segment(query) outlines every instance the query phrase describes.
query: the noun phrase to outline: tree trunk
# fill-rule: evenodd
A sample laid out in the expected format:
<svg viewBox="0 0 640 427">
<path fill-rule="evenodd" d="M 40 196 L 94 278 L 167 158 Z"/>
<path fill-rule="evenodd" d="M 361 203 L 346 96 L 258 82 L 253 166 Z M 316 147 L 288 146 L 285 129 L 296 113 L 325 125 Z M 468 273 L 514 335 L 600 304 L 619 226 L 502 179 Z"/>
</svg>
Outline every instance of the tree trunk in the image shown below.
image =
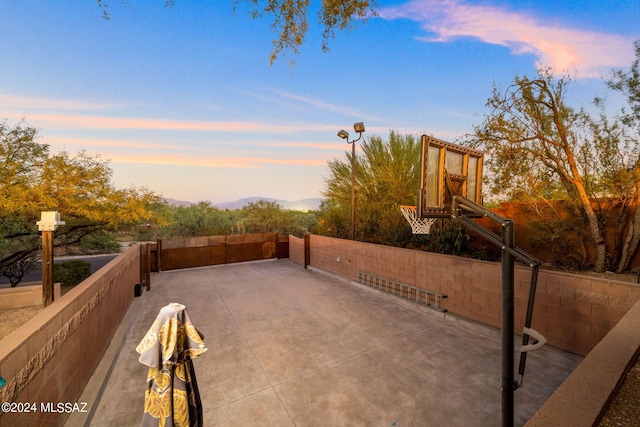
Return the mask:
<svg viewBox="0 0 640 427">
<path fill-rule="evenodd" d="M 596 259 L 594 267 L 594 271 L 599 273 L 604 272 L 606 264 L 606 246 L 602 232 L 598 223 L 597 217 L 587 197 L 586 204 L 583 200 L 583 207 L 588 218 L 590 232 L 596 246 Z"/>
<path fill-rule="evenodd" d="M 567 160 L 572 174 L 574 187 L 578 194 L 584 211 L 588 218 L 590 234 L 596 246 L 596 259 L 594 267 L 594 271 L 599 273 L 604 272 L 606 264 L 606 246 L 603 234 L 597 217 L 582 181 L 577 165 L 569 144 L 565 143 L 564 150 L 567 156 Z"/>
<path fill-rule="evenodd" d="M 640 182 L 636 182 L 636 193 L 633 219 L 631 221 L 628 227 L 624 244 L 622 250 L 619 263 L 616 270 L 617 273 L 622 273 L 629 267 L 632 257 L 634 256 L 640 242 Z"/>
<path fill-rule="evenodd" d="M 615 211 L 615 217 L 613 223 L 615 227 L 614 244 L 611 253 L 611 265 L 615 267 L 619 265 L 622 259 L 624 234 L 624 230 L 630 225 L 630 221 L 629 216 L 630 216 L 631 204 L 633 204 L 633 200 L 631 200 L 622 196 L 619 209 L 613 208 L 610 209 Z"/>
</svg>

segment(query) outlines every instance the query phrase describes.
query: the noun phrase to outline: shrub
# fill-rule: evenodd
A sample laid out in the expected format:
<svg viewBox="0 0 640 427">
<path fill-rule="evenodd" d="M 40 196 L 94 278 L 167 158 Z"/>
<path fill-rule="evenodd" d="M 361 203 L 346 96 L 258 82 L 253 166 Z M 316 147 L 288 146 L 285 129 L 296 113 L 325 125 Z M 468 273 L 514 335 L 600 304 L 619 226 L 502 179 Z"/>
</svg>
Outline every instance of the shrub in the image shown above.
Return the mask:
<svg viewBox="0 0 640 427">
<path fill-rule="evenodd" d="M 58 282 L 65 286 L 74 286 L 80 283 L 91 275 L 91 265 L 89 262 L 82 260 L 71 260 L 58 264 L 54 264 L 54 269 L 53 278 L 54 282 Z"/>
<path fill-rule="evenodd" d="M 431 228 L 429 234 L 423 237 L 427 251 L 445 254 L 456 255 L 460 255 L 467 252 L 469 248 L 469 236 L 466 231 L 466 229 L 463 225 L 453 221 L 441 221 L 440 224 L 434 224 Z"/>
</svg>

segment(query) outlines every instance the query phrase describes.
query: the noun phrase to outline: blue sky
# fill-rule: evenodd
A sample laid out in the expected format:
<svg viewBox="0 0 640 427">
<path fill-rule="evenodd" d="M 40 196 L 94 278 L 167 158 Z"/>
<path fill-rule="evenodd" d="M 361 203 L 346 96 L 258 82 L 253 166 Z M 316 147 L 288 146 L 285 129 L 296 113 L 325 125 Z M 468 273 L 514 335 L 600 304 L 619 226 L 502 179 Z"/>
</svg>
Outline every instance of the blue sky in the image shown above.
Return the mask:
<svg viewBox="0 0 640 427">
<path fill-rule="evenodd" d="M 274 37 L 269 19 L 252 20 L 241 7 L 233 14 L 232 1 L 175 0 L 173 8 L 166 8 L 163 0 L 108 1 L 111 20 L 104 20 L 96 1 L 0 0 L 0 119 L 15 125 L 21 118 L 40 130 L 41 142 L 49 144 L 52 151 L 85 152 L 109 159 L 116 187 L 143 186 L 167 197 L 183 200 L 221 202 L 254 196 L 292 200 L 322 196 L 330 158 L 342 158 L 350 147 L 336 135 L 341 128 L 353 133 L 353 123 L 364 121 L 367 135 L 387 136 L 390 130 L 414 134 L 426 133 L 451 141 L 481 122 L 493 83 L 505 89 L 516 74 L 534 76 L 538 66 L 551 66 L 558 75 L 569 71 L 576 78 L 570 93 L 572 106 L 588 106 L 593 97 L 607 94 L 601 78 L 609 75 L 612 68 L 628 68 L 634 59 L 633 42 L 640 38 L 640 2 L 620 1 L 395 0 L 379 2 L 379 15 L 349 32 L 337 32 L 327 53 L 321 51 L 321 31 L 314 16 L 310 16 L 310 31 L 299 55 L 288 54 L 270 65 L 271 41 Z"/>
</svg>

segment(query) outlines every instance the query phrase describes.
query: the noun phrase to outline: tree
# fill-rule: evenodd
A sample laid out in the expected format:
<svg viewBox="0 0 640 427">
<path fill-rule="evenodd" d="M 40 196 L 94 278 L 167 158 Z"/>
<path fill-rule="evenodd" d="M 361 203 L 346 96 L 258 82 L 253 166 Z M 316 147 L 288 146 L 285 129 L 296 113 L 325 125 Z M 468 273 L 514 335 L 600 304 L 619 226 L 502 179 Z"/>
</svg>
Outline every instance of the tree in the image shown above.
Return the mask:
<svg viewBox="0 0 640 427">
<path fill-rule="evenodd" d="M 640 156 L 638 140 L 638 135 L 640 131 L 640 41 L 636 41 L 635 46 L 636 58 L 628 72 L 620 70 L 616 71 L 608 83 L 610 88 L 626 96 L 629 110 L 623 108 L 621 118 L 623 124 L 634 130 L 632 141 L 629 145 L 625 156 L 616 156 L 615 160 L 621 163 L 615 170 L 619 171 L 617 180 L 621 185 L 628 186 L 626 193 L 630 195 L 622 200 L 623 215 L 629 215 L 629 206 L 634 205 L 634 214 L 628 223 L 626 236 L 620 251 L 619 263 L 616 272 L 621 273 L 628 268 L 632 258 L 638 248 L 640 241 Z"/>
<path fill-rule="evenodd" d="M 84 260 L 70 260 L 62 263 L 54 265 L 54 269 L 53 278 L 54 282 L 59 283 L 64 286 L 76 286 L 91 275 L 91 263 Z"/>
<path fill-rule="evenodd" d="M 210 202 L 203 201 L 191 206 L 180 206 L 172 208 L 172 222 L 167 228 L 165 235 L 186 237 L 228 234 L 232 232 L 234 221 L 224 212 L 213 206 L 212 207 Z"/>
<path fill-rule="evenodd" d="M 311 0 L 233 0 L 233 6 L 234 12 L 241 3 L 248 5 L 251 18 L 273 17 L 272 29 L 277 33 L 277 37 L 272 41 L 274 47 L 270 57 L 271 64 L 286 51 L 291 51 L 295 54 L 299 54 L 299 48 L 304 42 L 309 27 L 308 20 L 309 11 L 313 8 Z M 333 38 L 336 30 L 351 30 L 355 20 L 365 20 L 371 16 L 375 16 L 376 0 L 322 0 L 317 13 L 318 20 L 323 29 L 322 49 L 327 52 L 329 40 Z M 110 17 L 107 0 L 97 0 L 99 6 L 103 12 L 103 16 L 107 21 Z M 165 6 L 170 7 L 176 3 L 172 0 L 165 0 Z"/>
<path fill-rule="evenodd" d="M 489 152 L 487 166 L 492 175 L 494 190 L 520 200 L 534 200 L 540 217 L 551 214 L 556 223 L 548 222 L 552 228 L 566 221 L 555 209 L 556 205 L 549 203 L 550 199 L 564 199 L 568 208 L 577 207 L 575 213 L 578 223 L 584 218 L 588 226 L 588 234 L 596 249 L 594 268 L 595 272 L 602 272 L 607 266 L 607 250 L 605 242 L 604 220 L 606 215 L 612 215 L 603 204 L 605 200 L 610 204 L 613 195 L 629 194 L 629 186 L 620 186 L 626 179 L 625 170 L 624 137 L 618 122 L 609 120 L 603 113 L 595 120 L 583 110 L 575 110 L 566 104 L 565 95 L 571 81 L 567 76 L 556 80 L 549 70 L 542 70 L 535 79 L 516 76 L 512 85 L 503 94 L 494 86 L 493 95 L 487 102 L 490 112 L 481 125 L 474 128 L 473 143 Z M 586 245 L 578 245 L 577 251 L 583 253 L 583 260 L 587 255 Z M 568 228 L 580 229 L 578 225 Z"/>
<path fill-rule="evenodd" d="M 358 240 L 365 240 L 394 245 L 403 246 L 412 238 L 411 232 L 399 210 L 400 205 L 415 205 L 415 193 L 419 186 L 419 139 L 411 135 L 403 136 L 391 130 L 388 141 L 374 135 L 362 143 L 362 157 L 356 159 L 356 230 Z M 346 159 L 336 159 L 329 162 L 330 177 L 326 181 L 324 195 L 328 200 L 322 205 L 320 223 L 325 233 L 338 237 L 350 237 L 351 181 L 351 152 L 346 152 Z"/>
<path fill-rule="evenodd" d="M 37 143 L 37 131 L 21 122 L 12 127 L 3 121 L 0 125 L 0 214 L 0 269 L 10 266 L 38 252 L 40 241 L 35 223 L 39 218 L 41 211 L 55 210 L 59 212 L 67 224 L 56 231 L 54 245 L 61 246 L 79 243 L 86 236 L 98 230 L 112 230 L 125 225 L 136 224 L 153 216 L 151 206 L 162 202 L 158 196 L 143 188 L 115 189 L 111 182 L 112 172 L 106 161 L 81 152 L 74 156 L 65 152 L 50 154 L 48 145 Z"/>
<path fill-rule="evenodd" d="M 39 261 L 36 257 L 32 256 L 27 256 L 14 263 L 0 268 L 0 275 L 8 278 L 10 282 L 11 287 L 14 287 L 18 285 L 26 274 L 34 270 L 38 265 Z"/>
<path fill-rule="evenodd" d="M 316 223 L 316 218 L 314 213 L 309 213 L 287 210 L 283 210 L 276 201 L 259 200 L 250 203 L 242 208 L 239 213 L 239 226 L 243 232 L 250 233 L 265 233 L 274 232 L 285 235 L 292 235 L 300 237 L 309 231 Z"/>
</svg>

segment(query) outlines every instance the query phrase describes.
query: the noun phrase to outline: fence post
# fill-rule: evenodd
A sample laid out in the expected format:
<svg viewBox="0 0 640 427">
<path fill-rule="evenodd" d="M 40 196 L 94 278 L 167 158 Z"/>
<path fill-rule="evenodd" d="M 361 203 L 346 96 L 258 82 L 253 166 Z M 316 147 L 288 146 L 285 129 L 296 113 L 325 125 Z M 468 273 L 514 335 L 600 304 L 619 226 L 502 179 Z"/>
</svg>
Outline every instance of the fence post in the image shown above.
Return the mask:
<svg viewBox="0 0 640 427">
<path fill-rule="evenodd" d="M 42 276 L 43 306 L 46 307 L 52 303 L 54 299 L 53 276 L 53 230 L 42 231 Z"/>
<path fill-rule="evenodd" d="M 144 283 L 146 287 L 145 280 L 145 276 L 146 278 L 145 271 L 146 262 L 145 257 L 146 255 L 145 244 L 142 243 L 138 245 L 139 247 L 139 282 L 141 287 Z"/>
<path fill-rule="evenodd" d="M 227 265 L 228 257 L 228 248 L 227 239 L 228 235 L 226 233 L 224 236 L 224 265 Z"/>
<path fill-rule="evenodd" d="M 157 265 L 158 273 L 160 273 L 162 269 L 161 264 L 162 242 L 162 240 L 161 239 L 157 239 L 157 254 L 156 252 Z"/>
<path fill-rule="evenodd" d="M 310 265 L 310 234 L 305 234 L 304 237 L 304 268 L 307 269 L 307 266 Z"/>
<path fill-rule="evenodd" d="M 146 246 L 146 257 L 145 274 L 146 290 L 149 291 L 150 289 L 150 284 L 151 262 L 151 244 L 148 243 L 144 246 Z"/>
</svg>

